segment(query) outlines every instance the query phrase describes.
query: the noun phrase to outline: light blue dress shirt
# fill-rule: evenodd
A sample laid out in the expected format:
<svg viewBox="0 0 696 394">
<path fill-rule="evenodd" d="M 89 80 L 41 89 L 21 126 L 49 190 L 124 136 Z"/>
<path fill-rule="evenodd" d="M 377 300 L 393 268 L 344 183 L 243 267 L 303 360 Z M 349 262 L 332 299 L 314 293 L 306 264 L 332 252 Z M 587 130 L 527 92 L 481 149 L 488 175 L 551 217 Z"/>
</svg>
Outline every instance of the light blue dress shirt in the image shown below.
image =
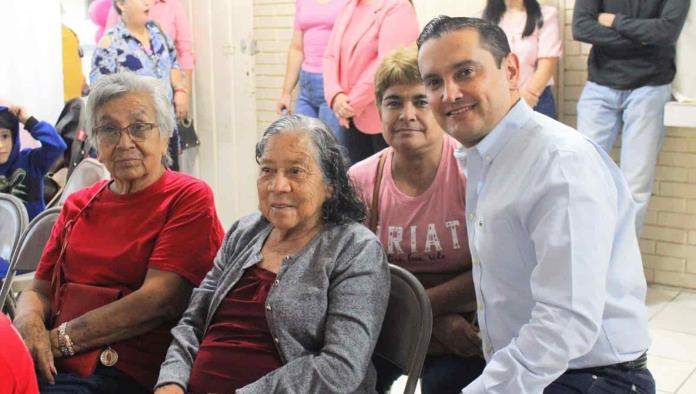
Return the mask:
<svg viewBox="0 0 696 394">
<path fill-rule="evenodd" d="M 462 393 L 539 393 L 568 369 L 602 366 L 635 359 L 648 349 L 649 341 L 645 303 L 646 285 L 635 229 L 635 205 L 620 170 L 604 151 L 573 129 L 535 112 L 520 100 L 497 126 L 476 146 L 456 153 L 467 174 L 466 211 L 480 326 L 487 366 L 481 376 L 464 389 Z"/>
</svg>

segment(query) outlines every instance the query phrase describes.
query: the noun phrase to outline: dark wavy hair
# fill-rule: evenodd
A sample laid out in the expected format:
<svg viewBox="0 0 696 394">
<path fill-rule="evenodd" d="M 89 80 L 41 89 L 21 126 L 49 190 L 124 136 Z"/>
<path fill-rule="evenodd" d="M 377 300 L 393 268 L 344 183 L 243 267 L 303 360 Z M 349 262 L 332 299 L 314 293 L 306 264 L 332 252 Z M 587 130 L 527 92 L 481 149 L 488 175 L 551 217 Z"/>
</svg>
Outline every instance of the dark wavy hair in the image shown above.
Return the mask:
<svg viewBox="0 0 696 394">
<path fill-rule="evenodd" d="M 255 155 L 258 164 L 271 137 L 282 133 L 291 132 L 307 133 L 317 152 L 316 161 L 321 169 L 324 181 L 332 188 L 331 197 L 322 204 L 322 219 L 324 223 L 341 224 L 351 222 L 362 222 L 366 216 L 366 206 L 356 191 L 347 173 L 347 159 L 343 149 L 339 144 L 330 128 L 322 120 L 296 114 L 282 117 L 272 123 L 266 130 L 257 145 Z"/>
<path fill-rule="evenodd" d="M 477 31 L 479 35 L 479 45 L 484 49 L 490 52 L 496 62 L 497 67 L 500 68 L 503 60 L 510 54 L 511 50 L 506 36 L 502 29 L 497 25 L 482 19 L 465 17 L 452 17 L 441 15 L 434 18 L 425 25 L 417 40 L 417 45 L 419 50 L 427 40 L 441 38 L 444 34 L 467 29 L 471 29 Z"/>
<path fill-rule="evenodd" d="M 537 0 L 524 0 L 523 3 L 526 13 L 526 20 L 525 27 L 522 34 L 523 38 L 532 35 L 536 28 L 541 28 L 543 25 L 543 18 L 540 5 Z M 483 19 L 497 25 L 499 24 L 502 17 L 506 10 L 506 5 L 504 0 L 487 0 L 487 3 L 483 13 Z"/>
</svg>

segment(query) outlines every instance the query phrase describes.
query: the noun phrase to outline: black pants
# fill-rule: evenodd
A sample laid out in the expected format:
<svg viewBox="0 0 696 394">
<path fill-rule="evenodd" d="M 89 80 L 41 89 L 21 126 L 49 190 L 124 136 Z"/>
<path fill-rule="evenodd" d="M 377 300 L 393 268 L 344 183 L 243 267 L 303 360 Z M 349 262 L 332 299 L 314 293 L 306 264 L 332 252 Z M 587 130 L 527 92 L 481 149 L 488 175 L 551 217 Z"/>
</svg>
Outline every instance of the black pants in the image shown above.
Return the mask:
<svg viewBox="0 0 696 394">
<path fill-rule="evenodd" d="M 106 367 L 99 364 L 93 374 L 86 378 L 81 378 L 70 373 L 60 373 L 56 376 L 54 385 L 50 385 L 44 382 L 40 382 L 39 391 L 43 394 L 114 394 L 122 393 L 137 394 L 152 393 L 152 388 L 145 388 L 129 376 L 114 367 Z"/>
<path fill-rule="evenodd" d="M 174 171 L 179 171 L 179 140 L 178 133 L 175 133 L 169 140 L 168 153 L 172 161 L 172 163 L 169 168 Z"/>
<path fill-rule="evenodd" d="M 342 128 L 341 132 L 343 139 L 339 137 L 339 141 L 342 139 L 344 145 L 347 150 L 351 165 L 363 160 L 384 149 L 388 146 L 381 133 L 375 134 L 366 134 L 359 130 L 351 121 L 349 128 Z"/>
<path fill-rule="evenodd" d="M 482 372 L 485 366 L 485 360 L 477 356 L 464 358 L 454 355 L 428 355 L 425 360 L 421 376 L 421 389 L 423 394 L 459 394 L 462 389 L 478 377 Z M 401 371 L 390 363 L 374 356 L 373 361 L 378 372 L 377 387 L 378 393 L 383 393 L 390 388 L 396 379 L 402 375 Z"/>
<path fill-rule="evenodd" d="M 544 390 L 544 394 L 611 394 L 616 393 L 639 394 L 655 394 L 656 390 L 655 381 L 648 369 L 630 370 L 623 370 L 612 368 L 602 368 L 595 371 L 584 371 L 578 372 L 568 371 L 562 375 Z"/>
</svg>

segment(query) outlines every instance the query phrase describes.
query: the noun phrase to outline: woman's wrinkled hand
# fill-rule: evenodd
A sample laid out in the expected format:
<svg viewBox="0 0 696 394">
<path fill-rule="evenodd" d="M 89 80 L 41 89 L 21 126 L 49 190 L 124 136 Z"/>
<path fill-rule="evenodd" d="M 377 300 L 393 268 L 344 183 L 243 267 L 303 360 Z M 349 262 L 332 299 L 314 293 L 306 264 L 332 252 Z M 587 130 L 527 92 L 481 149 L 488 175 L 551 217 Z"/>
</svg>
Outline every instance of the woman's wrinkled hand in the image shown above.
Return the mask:
<svg viewBox="0 0 696 394">
<path fill-rule="evenodd" d="M 482 354 L 482 343 L 478 329 L 459 314 L 445 314 L 435 318 L 433 322 L 433 329 L 432 334 L 435 339 L 449 350 L 449 352 L 457 355 L 461 357 L 469 357 Z"/>
<path fill-rule="evenodd" d="M 36 315 L 21 316 L 20 314 L 13 322 L 33 358 L 37 372 L 37 376 L 51 384 L 55 384 L 55 377 L 57 373 L 50 337 L 50 333 L 46 328 L 43 321 L 40 316 Z"/>
<path fill-rule="evenodd" d="M 185 391 L 179 385 L 175 384 L 167 384 L 156 389 L 154 393 L 155 394 L 185 394 Z"/>
</svg>

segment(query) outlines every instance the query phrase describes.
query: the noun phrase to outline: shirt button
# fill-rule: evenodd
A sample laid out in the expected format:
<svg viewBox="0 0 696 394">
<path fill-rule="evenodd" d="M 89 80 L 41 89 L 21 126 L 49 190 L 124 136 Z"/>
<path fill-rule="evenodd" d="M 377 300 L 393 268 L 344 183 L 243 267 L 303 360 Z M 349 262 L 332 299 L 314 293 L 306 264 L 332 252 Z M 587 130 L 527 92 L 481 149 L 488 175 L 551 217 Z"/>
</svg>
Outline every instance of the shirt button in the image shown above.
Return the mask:
<svg viewBox="0 0 696 394">
<path fill-rule="evenodd" d="M 272 309 L 270 304 L 268 304 L 267 306 L 266 304 L 266 309 L 267 311 L 271 311 L 271 309 Z"/>
<path fill-rule="evenodd" d="M 492 159 L 493 158 L 489 155 L 486 155 L 485 158 L 486 161 L 490 162 Z"/>
<path fill-rule="evenodd" d="M 477 258 L 473 258 L 475 259 L 472 259 L 472 263 L 473 265 L 477 265 L 479 264 L 479 260 Z"/>
<path fill-rule="evenodd" d="M 280 284 L 278 283 L 280 283 L 278 279 L 276 279 L 274 283 L 276 286 Z"/>
<path fill-rule="evenodd" d="M 479 220 L 478 223 L 478 227 L 481 228 L 482 228 L 484 224 L 483 220 Z"/>
<path fill-rule="evenodd" d="M 483 309 L 483 304 L 479 303 L 477 306 L 477 309 L 480 311 L 484 310 Z"/>
<path fill-rule="evenodd" d="M 274 341 L 276 344 L 279 343 L 279 338 L 275 337 L 274 336 Z"/>
<path fill-rule="evenodd" d="M 476 216 L 474 213 L 469 213 L 469 218 L 470 220 L 474 220 Z"/>
<path fill-rule="evenodd" d="M 489 354 L 493 352 L 493 348 L 491 344 L 490 343 L 486 343 L 486 353 L 490 353 Z"/>
</svg>

